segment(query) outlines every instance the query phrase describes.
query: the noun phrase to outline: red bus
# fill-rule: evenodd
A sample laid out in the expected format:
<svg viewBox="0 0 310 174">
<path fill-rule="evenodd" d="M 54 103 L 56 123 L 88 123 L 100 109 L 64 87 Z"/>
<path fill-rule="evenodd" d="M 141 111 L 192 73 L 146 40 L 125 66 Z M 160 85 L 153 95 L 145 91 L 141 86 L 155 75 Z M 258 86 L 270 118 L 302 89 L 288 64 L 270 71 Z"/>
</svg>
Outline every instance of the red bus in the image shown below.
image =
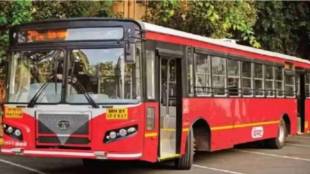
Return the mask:
<svg viewBox="0 0 310 174">
<path fill-rule="evenodd" d="M 56 20 L 30 23 L 16 26 L 10 30 L 10 53 L 7 96 L 3 116 L 4 143 L 1 149 L 2 154 L 41 157 L 76 158 L 83 159 L 85 165 L 91 164 L 97 160 L 140 160 L 150 162 L 156 162 L 166 160 L 175 160 L 178 169 L 189 169 L 193 162 L 194 151 L 214 151 L 231 148 L 238 144 L 260 141 L 273 148 L 280 148 L 284 145 L 286 137 L 301 132 L 309 132 L 310 108 L 310 62 L 299 58 L 222 41 L 138 21 L 95 18 L 80 18 L 78 19 Z"/>
</svg>

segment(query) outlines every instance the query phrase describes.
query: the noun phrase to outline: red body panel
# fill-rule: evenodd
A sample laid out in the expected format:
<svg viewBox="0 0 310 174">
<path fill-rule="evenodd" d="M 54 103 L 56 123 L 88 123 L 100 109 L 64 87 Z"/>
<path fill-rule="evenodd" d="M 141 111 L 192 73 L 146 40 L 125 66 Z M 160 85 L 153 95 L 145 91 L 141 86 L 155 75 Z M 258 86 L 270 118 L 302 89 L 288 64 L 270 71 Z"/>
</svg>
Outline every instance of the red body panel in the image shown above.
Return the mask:
<svg viewBox="0 0 310 174">
<path fill-rule="evenodd" d="M 268 124 L 280 120 L 286 114 L 289 116 L 291 125 L 291 134 L 295 134 L 297 130 L 296 126 L 297 122 L 296 118 L 297 112 L 297 104 L 295 99 L 282 99 L 250 98 L 187 98 L 189 107 L 187 105 L 188 111 L 184 116 L 190 119 L 192 123 L 199 119 L 204 119 L 209 125 L 211 129 L 211 151 L 233 147 L 236 144 L 248 142 L 275 137 L 277 136 L 278 127 L 278 123 Z M 251 135 L 252 128 L 261 125 L 264 127 L 264 132 L 263 137 L 254 140 Z"/>
<path fill-rule="evenodd" d="M 147 131 L 146 130 L 144 135 L 143 154 L 143 159 L 147 161 L 156 162 L 158 158 L 158 147 L 159 123 L 159 106 L 157 102 L 149 102 L 145 104 L 145 108 L 149 107 L 153 107 L 155 110 L 155 126 L 154 130 Z M 152 136 L 147 136 L 147 135 L 151 135 Z M 146 113 L 146 111 L 143 112 Z"/>
<path fill-rule="evenodd" d="M 291 134 L 295 134 L 297 122 L 296 118 L 297 108 L 296 99 L 246 98 L 188 98 L 183 100 L 183 125 L 181 149 L 181 154 L 184 154 L 185 144 L 187 136 L 191 126 L 196 120 L 201 119 L 205 120 L 209 125 L 211 129 L 211 151 L 229 148 L 241 143 L 276 137 L 278 129 L 278 121 L 286 114 L 289 116 L 291 125 Z M 154 102 L 139 105 L 128 109 L 128 120 L 107 120 L 104 114 L 99 115 L 90 121 L 91 129 L 90 142 L 90 150 L 73 150 L 61 149 L 37 148 L 35 140 L 36 124 L 35 117 L 24 114 L 22 119 L 10 119 L 4 118 L 4 123 L 21 129 L 24 136 L 24 142 L 20 143 L 8 136 L 4 136 L 5 142 L 2 152 L 10 155 L 15 153 L 7 150 L 11 148 L 21 148 L 25 151 L 24 155 L 49 157 L 90 158 L 96 158 L 95 152 L 100 152 L 111 153 L 109 159 L 133 159 L 125 156 L 118 158 L 111 157 L 116 154 L 142 154 L 138 159 L 153 162 L 157 162 L 158 142 L 158 132 L 159 126 L 158 103 Z M 131 125 L 138 125 L 138 133 L 132 136 L 109 143 L 103 143 L 103 139 L 104 135 L 107 131 Z M 155 129 L 150 131 L 145 132 L 145 115 L 146 107 L 151 107 L 155 108 Z M 251 137 L 252 127 L 262 126 L 264 130 L 263 136 L 259 138 L 255 138 Z M 36 151 L 36 154 L 31 154 L 32 151 Z M 306 114 L 309 115 L 309 109 Z M 153 136 L 146 136 L 149 134 Z"/>
<path fill-rule="evenodd" d="M 108 159 L 122 160 L 131 159 L 138 159 L 153 162 L 157 161 L 157 136 L 152 138 L 145 138 L 145 129 L 144 125 L 145 121 L 145 106 L 151 106 L 158 110 L 158 107 L 156 103 L 148 103 L 128 108 L 128 120 L 107 120 L 105 112 L 96 116 L 89 121 L 91 131 L 90 132 L 90 139 L 89 150 L 83 150 L 78 148 L 82 146 L 74 145 L 69 145 L 76 148 L 69 150 L 66 148 L 46 148 L 42 147 L 38 148 L 37 145 L 43 145 L 41 144 L 36 144 L 36 121 L 35 116 L 28 115 L 24 113 L 22 118 L 7 118 L 4 115 L 4 124 L 6 124 L 18 128 L 22 131 L 24 141 L 21 142 L 7 135 L 4 136 L 5 143 L 1 150 L 4 154 L 16 154 L 10 150 L 17 148 L 21 148 L 24 155 L 46 157 L 57 157 L 80 158 L 96 158 L 95 152 L 103 152 L 112 155 L 107 155 Z M 138 132 L 131 136 L 108 143 L 103 143 L 104 136 L 107 131 L 124 127 L 132 126 L 133 125 L 138 125 Z M 125 157 L 128 156 L 135 156 L 131 154 L 142 154 L 138 157 Z M 156 129 L 158 129 L 158 121 L 156 124 Z M 158 114 L 156 111 L 156 118 Z M 153 132 L 157 132 L 155 129 Z"/>
<path fill-rule="evenodd" d="M 305 101 L 305 132 L 310 133 L 310 100 L 308 97 Z"/>
</svg>

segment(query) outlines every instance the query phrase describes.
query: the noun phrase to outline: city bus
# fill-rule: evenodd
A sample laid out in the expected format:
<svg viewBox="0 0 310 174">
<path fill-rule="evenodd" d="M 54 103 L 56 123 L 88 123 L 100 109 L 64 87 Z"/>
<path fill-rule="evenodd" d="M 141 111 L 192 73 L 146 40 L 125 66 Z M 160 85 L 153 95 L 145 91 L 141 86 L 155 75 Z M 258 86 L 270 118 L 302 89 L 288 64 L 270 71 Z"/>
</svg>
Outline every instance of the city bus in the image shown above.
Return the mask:
<svg viewBox="0 0 310 174">
<path fill-rule="evenodd" d="M 7 98 L 3 108 L 4 112 L 2 125 L 4 142 L 1 148 L 1 154 L 36 157 L 75 158 L 82 160 L 87 167 L 100 161 L 139 160 L 153 163 L 168 160 L 174 161 L 176 169 L 190 169 L 193 163 L 194 153 L 200 151 L 215 151 L 232 148 L 236 145 L 251 142 L 262 142 L 268 148 L 283 148 L 287 136 L 309 132 L 310 110 L 310 61 L 278 53 L 257 49 L 218 39 L 214 39 L 140 21 L 97 18 L 75 18 L 71 19 L 52 20 L 29 23 L 15 26 L 10 29 L 10 55 L 8 66 Z"/>
</svg>

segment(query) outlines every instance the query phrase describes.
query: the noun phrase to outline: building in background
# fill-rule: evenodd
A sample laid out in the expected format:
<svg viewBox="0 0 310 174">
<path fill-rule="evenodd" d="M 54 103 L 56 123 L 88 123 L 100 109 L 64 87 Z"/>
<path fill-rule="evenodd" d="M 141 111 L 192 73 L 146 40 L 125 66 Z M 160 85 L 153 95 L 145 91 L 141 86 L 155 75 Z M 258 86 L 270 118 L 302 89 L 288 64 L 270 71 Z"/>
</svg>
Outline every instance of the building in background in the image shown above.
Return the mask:
<svg viewBox="0 0 310 174">
<path fill-rule="evenodd" d="M 140 20 L 146 14 L 147 10 L 147 8 L 148 0 L 120 0 L 113 2 L 112 8 L 114 13 L 123 17 L 124 18 L 128 18 Z"/>
<path fill-rule="evenodd" d="M 0 110 L 0 147 L 3 143 L 3 129 L 1 128 L 2 120 L 2 104 L 4 103 L 6 94 L 5 92 L 6 90 L 6 82 L 5 69 L 6 69 L 8 68 L 4 65 L 6 64 L 0 64 L 0 107 L 1 105 Z"/>
</svg>

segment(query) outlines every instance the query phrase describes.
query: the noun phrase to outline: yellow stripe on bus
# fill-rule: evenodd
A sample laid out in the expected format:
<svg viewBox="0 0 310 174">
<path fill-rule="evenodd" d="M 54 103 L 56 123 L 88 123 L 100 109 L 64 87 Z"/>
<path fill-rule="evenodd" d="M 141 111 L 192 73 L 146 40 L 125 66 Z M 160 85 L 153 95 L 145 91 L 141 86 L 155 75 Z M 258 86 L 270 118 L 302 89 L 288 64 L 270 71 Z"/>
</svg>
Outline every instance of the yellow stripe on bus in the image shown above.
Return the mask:
<svg viewBox="0 0 310 174">
<path fill-rule="evenodd" d="M 145 137 L 147 138 L 152 137 L 157 137 L 158 135 L 158 133 L 156 132 L 151 132 L 149 133 L 145 133 Z M 177 129 L 170 128 L 167 128 L 163 129 L 160 130 L 164 131 L 168 131 L 172 132 L 176 130 Z M 184 132 L 188 132 L 189 130 L 189 128 L 183 128 L 182 131 Z"/>
<path fill-rule="evenodd" d="M 158 133 L 154 132 L 150 133 L 146 133 L 145 136 L 146 138 L 153 137 L 157 137 L 158 135 Z"/>
<path fill-rule="evenodd" d="M 4 145 L 4 141 L 3 138 L 0 138 L 0 146 Z"/>
<path fill-rule="evenodd" d="M 174 128 L 162 128 L 164 129 L 160 129 L 160 130 L 169 132 L 173 132 L 177 130 Z M 188 132 L 189 130 L 189 128 L 183 128 L 182 131 L 184 132 Z"/>
<path fill-rule="evenodd" d="M 173 132 L 177 130 L 174 128 L 163 128 L 159 129 L 162 131 Z"/>
<path fill-rule="evenodd" d="M 188 132 L 189 130 L 189 128 L 183 128 L 182 132 L 183 131 L 184 132 Z"/>
<path fill-rule="evenodd" d="M 229 129 L 244 128 L 246 127 L 261 126 L 275 124 L 279 124 L 279 121 L 268 121 L 266 122 L 257 122 L 253 123 L 239 124 L 235 125 L 221 126 L 212 127 L 211 130 L 212 131 L 225 130 Z"/>
<path fill-rule="evenodd" d="M 159 158 L 160 161 L 165 160 L 173 159 L 181 156 L 180 154 L 170 154 Z"/>
</svg>

